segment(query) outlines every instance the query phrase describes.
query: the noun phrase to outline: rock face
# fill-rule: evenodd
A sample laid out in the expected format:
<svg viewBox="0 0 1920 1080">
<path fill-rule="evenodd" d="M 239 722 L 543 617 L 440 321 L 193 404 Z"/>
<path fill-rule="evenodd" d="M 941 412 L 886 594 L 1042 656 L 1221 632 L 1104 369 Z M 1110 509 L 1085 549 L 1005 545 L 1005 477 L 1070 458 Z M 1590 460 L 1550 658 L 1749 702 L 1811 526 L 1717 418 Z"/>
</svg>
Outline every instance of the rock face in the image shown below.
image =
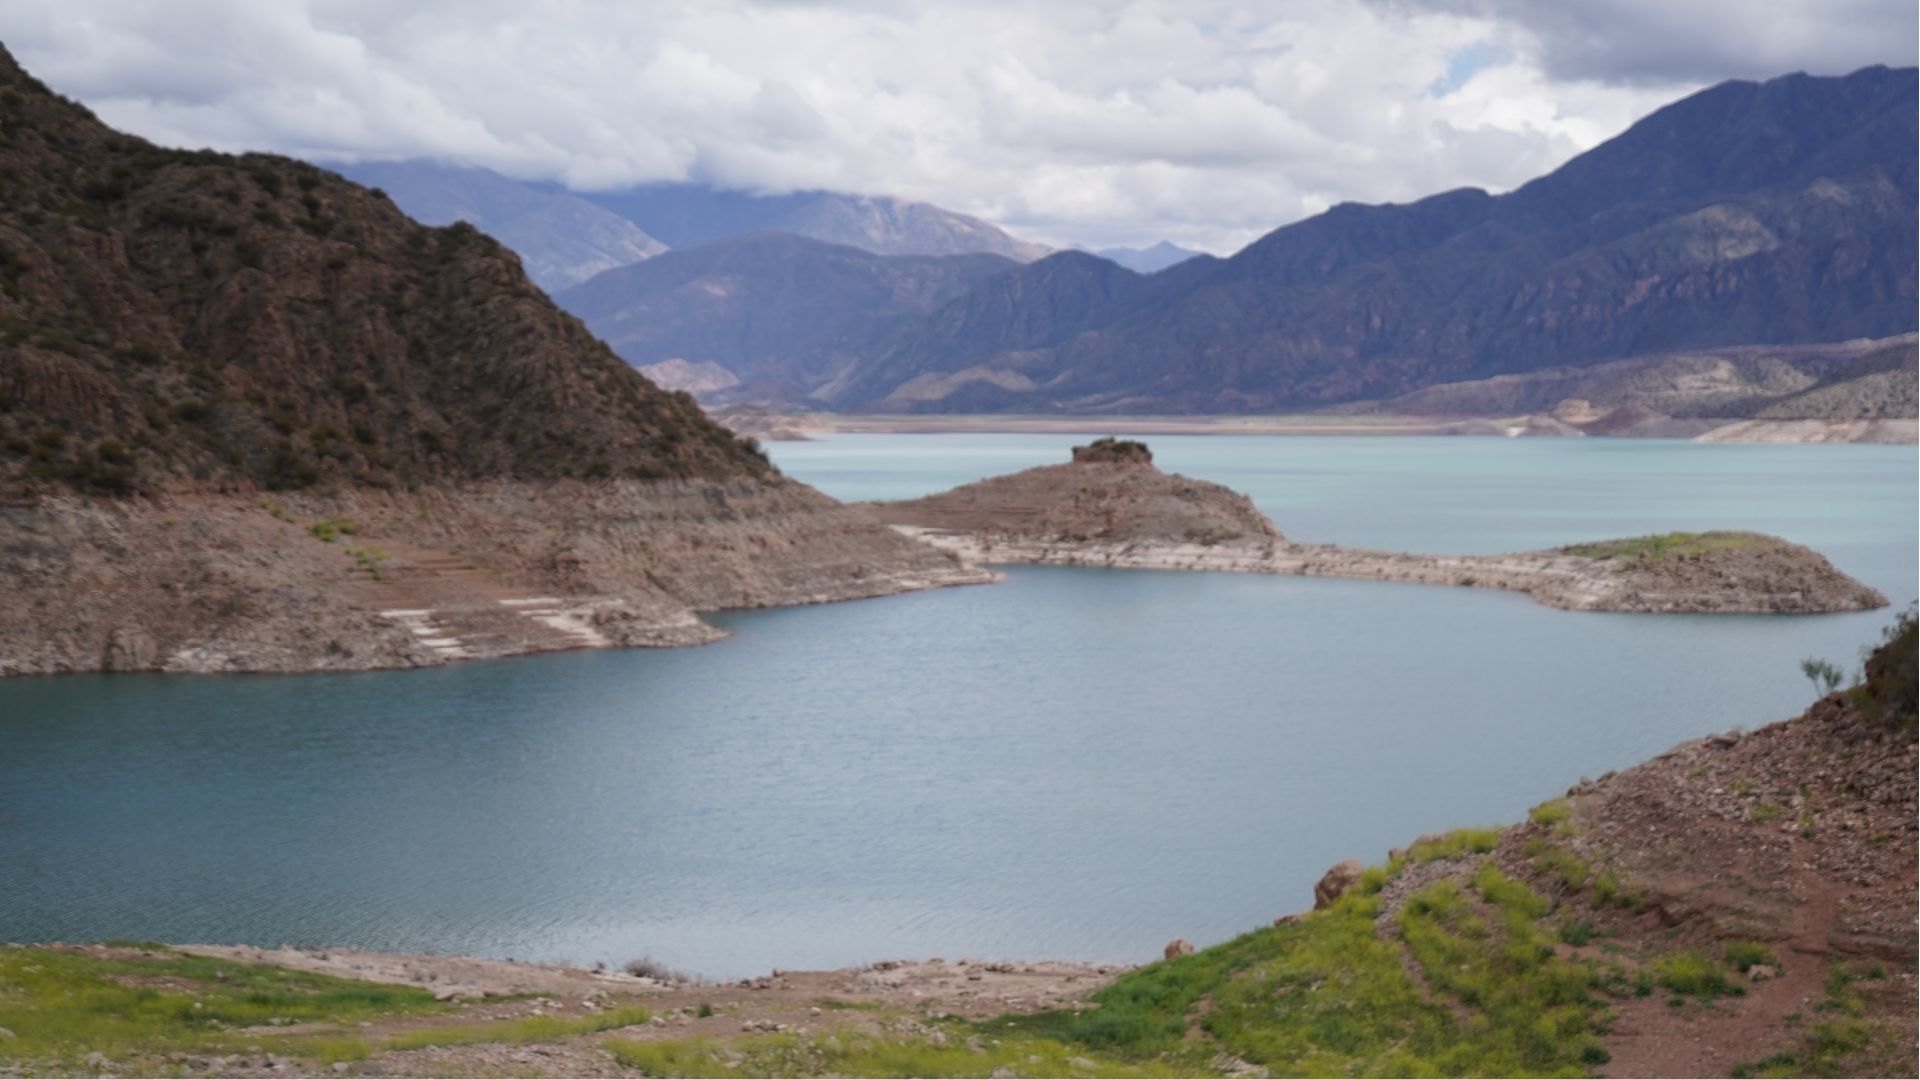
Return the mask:
<svg viewBox="0 0 1920 1080">
<path fill-rule="evenodd" d="M 1358 860 L 1349 858 L 1330 868 L 1314 886 L 1314 908 L 1318 910 L 1330 906 L 1359 881 L 1366 867 Z"/>
<path fill-rule="evenodd" d="M 694 611 L 867 596 L 987 577 L 779 475 L 756 446 L 708 420 L 688 395 L 662 392 L 532 287 L 512 254 L 468 225 L 422 228 L 379 195 L 299 161 L 160 149 L 104 127 L 80 106 L 52 94 L 0 52 L 0 162 L 10 185 L 0 208 L 0 673 L 107 670 L 293 670 L 382 667 L 587 645 L 692 643 L 717 636 Z"/>
<path fill-rule="evenodd" d="M 1887 605 L 1886 597 L 1840 572 L 1818 553 L 1773 537 L 1750 533 L 1667 534 L 1515 554 L 1430 556 L 1289 542 L 1246 497 L 1221 486 L 1161 473 L 1138 443 L 1076 449 L 1098 458 L 985 480 L 919 499 L 873 505 L 875 515 L 898 529 L 970 562 L 1022 563 L 1308 575 L 1498 588 L 1526 593 L 1545 604 L 1572 610 L 1672 613 L 1807 613 L 1872 609 Z"/>
</svg>

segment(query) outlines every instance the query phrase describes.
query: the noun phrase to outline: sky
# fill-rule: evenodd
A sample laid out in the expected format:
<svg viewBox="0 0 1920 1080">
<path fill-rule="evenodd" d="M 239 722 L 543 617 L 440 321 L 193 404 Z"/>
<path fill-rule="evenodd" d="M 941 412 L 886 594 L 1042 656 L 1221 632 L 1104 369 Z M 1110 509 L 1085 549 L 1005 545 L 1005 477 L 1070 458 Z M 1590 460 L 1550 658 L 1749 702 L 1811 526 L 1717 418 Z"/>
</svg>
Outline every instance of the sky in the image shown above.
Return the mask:
<svg viewBox="0 0 1920 1080">
<path fill-rule="evenodd" d="M 1502 191 L 1548 171 L 1663 104 L 1727 78 L 1763 79 L 1795 71 L 1836 76 L 1870 64 L 1914 65 L 1920 22 L 1913 0 L 1286 0 L 1252 4 L 1102 0 L 1013 3 L 943 0 L 8 0 L 0 6 L 0 39 L 30 71 L 118 127 L 167 145 L 274 151 L 326 162 L 427 157 L 590 191 L 681 179 L 764 193 L 819 189 L 915 199 L 982 217 L 1024 237 L 1062 246 L 1142 245 L 1164 240 L 1225 254 L 1267 231 L 1344 201 L 1405 201 L 1467 184 Z"/>
</svg>

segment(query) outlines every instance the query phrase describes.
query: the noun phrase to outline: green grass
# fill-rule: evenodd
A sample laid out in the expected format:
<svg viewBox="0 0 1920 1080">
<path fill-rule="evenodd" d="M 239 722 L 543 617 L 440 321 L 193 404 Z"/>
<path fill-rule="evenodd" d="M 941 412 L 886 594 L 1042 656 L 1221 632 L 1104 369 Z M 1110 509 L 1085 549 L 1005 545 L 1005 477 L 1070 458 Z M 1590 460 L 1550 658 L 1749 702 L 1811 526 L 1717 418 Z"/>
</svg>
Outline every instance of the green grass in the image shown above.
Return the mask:
<svg viewBox="0 0 1920 1080">
<path fill-rule="evenodd" d="M 382 1049 L 409 1050 L 432 1046 L 448 1046 L 493 1043 L 517 1044 L 555 1042 L 575 1035 L 596 1033 L 646 1023 L 654 1014 L 642 1006 L 624 1006 L 576 1017 L 535 1016 L 477 1024 L 425 1027 L 392 1035 L 383 1041 Z"/>
<path fill-rule="evenodd" d="M 0 1042 L 0 1060 L 70 1062 L 96 1051 L 113 1058 L 125 1055 L 207 1050 L 260 1041 L 261 1032 L 235 1032 L 277 1019 L 294 1022 L 320 1021 L 347 1024 L 383 1015 L 436 1012 L 445 1009 L 424 990 L 356 981 L 162 951 L 152 946 L 135 946 L 159 953 L 155 956 L 120 959 L 45 949 L 0 947 L 0 1026 L 15 1032 L 15 1039 Z"/>
<path fill-rule="evenodd" d="M 1735 532 L 1712 532 L 1704 533 L 1672 532 L 1660 534 L 1572 545 L 1559 549 L 1567 554 L 1602 560 L 1628 560 L 1641 559 L 1652 561 L 1670 557 L 1701 554 L 1714 551 L 1727 550 L 1757 549 L 1772 546 L 1774 541 L 1758 534 Z"/>
<path fill-rule="evenodd" d="M 849 1028 L 812 1036 L 792 1033 L 745 1037 L 724 1043 L 702 1038 L 661 1041 L 607 1040 L 602 1044 L 622 1067 L 641 1071 L 649 1076 L 744 1077 L 834 1076 L 839 1077 L 983 1077 L 1000 1068 L 1028 1077 L 1124 1077 L 1189 1075 L 1155 1063 L 1129 1062 L 1042 1037 L 975 1037 L 971 1043 L 950 1037 L 941 1045 L 925 1037 L 868 1034 Z"/>
<path fill-rule="evenodd" d="M 1861 1053 L 1879 1049 L 1891 1041 L 1885 1028 L 1864 1018 L 1865 1001 L 1851 986 L 1856 980 L 1873 976 L 1853 974 L 1837 962 L 1830 967 L 1825 985 L 1827 997 L 1814 1008 L 1826 1017 L 1810 1025 L 1799 1046 L 1755 1063 L 1745 1063 L 1732 1070 L 1735 1077 L 1839 1077 L 1857 1075 L 1881 1075 L 1877 1072 L 1865 1073 L 1859 1068 Z"/>
<path fill-rule="evenodd" d="M 1584 920 L 1578 920 L 1562 925 L 1559 931 L 1559 940 L 1576 947 L 1582 947 L 1587 945 L 1593 937 L 1594 929 L 1591 923 Z"/>
<path fill-rule="evenodd" d="M 1407 898 L 1387 925 L 1399 933 L 1378 933 L 1382 913 L 1379 884 L 1366 881 L 1329 907 L 1286 926 L 1261 929 L 1214 948 L 1138 969 L 1096 994 L 1092 1011 L 1006 1018 L 978 1028 L 1090 1047 L 1127 1059 L 1196 1070 L 1221 1051 L 1266 1067 L 1278 1075 L 1586 1075 L 1604 1055 L 1594 1036 L 1605 1012 L 1598 964 L 1558 958 L 1546 899 L 1483 860 L 1468 882 L 1441 881 Z M 1458 834 L 1428 849 L 1466 853 L 1492 846 L 1491 833 Z M 1185 1038 L 1190 1025 L 1199 1025 L 1211 1040 Z"/>
<path fill-rule="evenodd" d="M 1744 995 L 1746 989 L 1731 978 L 1727 969 L 1702 952 L 1687 950 L 1656 957 L 1650 966 L 1657 984 L 1677 994 L 1705 998 Z"/>
<path fill-rule="evenodd" d="M 1593 900 L 1599 906 L 1611 906 L 1631 910 L 1640 908 L 1642 900 L 1639 894 L 1624 882 L 1612 870 L 1599 875 L 1594 879 L 1593 890 Z"/>
<path fill-rule="evenodd" d="M 354 547 L 345 549 L 347 554 L 353 558 L 357 568 L 366 570 L 374 581 L 384 580 L 383 563 L 392 557 L 387 551 L 376 547 Z"/>
<path fill-rule="evenodd" d="M 1572 835 L 1573 831 L 1571 808 L 1566 797 L 1561 797 L 1536 806 L 1529 811 L 1529 818 L 1532 822 L 1552 829 L 1562 835 Z"/>
<path fill-rule="evenodd" d="M 1502 830 L 1487 828 L 1468 828 L 1455 830 L 1438 839 L 1416 844 L 1409 849 L 1407 859 L 1417 864 L 1458 857 L 1470 854 L 1484 854 L 1492 851 L 1497 844 Z"/>
<path fill-rule="evenodd" d="M 1586 888 L 1592 876 L 1591 866 L 1571 850 L 1538 837 L 1532 837 L 1526 844 L 1525 851 L 1532 866 L 1539 872 L 1556 880 L 1567 890 L 1576 893 Z"/>
<path fill-rule="evenodd" d="M 1779 962 L 1774 952 L 1763 943 L 1752 941 L 1729 942 L 1724 948 L 1723 954 L 1727 963 L 1740 973 L 1747 973 L 1753 966 L 1760 965 L 1778 968 Z"/>
<path fill-rule="evenodd" d="M 357 532 L 357 525 L 348 519 L 336 518 L 316 522 L 308 527 L 308 532 L 322 542 L 331 543 L 344 535 L 351 535 Z"/>
</svg>

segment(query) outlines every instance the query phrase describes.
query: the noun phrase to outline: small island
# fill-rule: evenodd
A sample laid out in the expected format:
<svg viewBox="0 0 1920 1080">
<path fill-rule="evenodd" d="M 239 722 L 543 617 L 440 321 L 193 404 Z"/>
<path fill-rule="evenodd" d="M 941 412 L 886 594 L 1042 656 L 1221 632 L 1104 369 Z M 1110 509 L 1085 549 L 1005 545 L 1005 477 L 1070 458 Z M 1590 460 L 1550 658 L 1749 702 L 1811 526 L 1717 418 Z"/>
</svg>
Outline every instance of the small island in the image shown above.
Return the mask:
<svg viewBox="0 0 1920 1080">
<path fill-rule="evenodd" d="M 991 478 L 923 498 L 867 505 L 884 523 L 968 561 L 1305 575 L 1497 588 L 1524 593 L 1547 605 L 1570 610 L 1658 613 L 1815 613 L 1868 610 L 1887 606 L 1886 596 L 1834 568 L 1820 553 L 1775 537 L 1749 532 L 1673 533 L 1573 545 L 1550 550 L 1491 555 L 1427 555 L 1292 542 L 1244 495 L 1223 486 L 1160 471 L 1143 442 L 1105 438 L 1074 449 L 1072 462 Z"/>
</svg>

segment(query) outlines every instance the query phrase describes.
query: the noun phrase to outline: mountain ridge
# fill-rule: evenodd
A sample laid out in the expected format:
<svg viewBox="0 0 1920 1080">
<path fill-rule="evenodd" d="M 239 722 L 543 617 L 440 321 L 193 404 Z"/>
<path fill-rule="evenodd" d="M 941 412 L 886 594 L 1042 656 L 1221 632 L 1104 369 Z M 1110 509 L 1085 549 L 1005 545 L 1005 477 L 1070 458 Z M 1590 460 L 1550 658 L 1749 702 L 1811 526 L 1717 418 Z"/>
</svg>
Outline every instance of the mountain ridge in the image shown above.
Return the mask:
<svg viewBox="0 0 1920 1080">
<path fill-rule="evenodd" d="M 823 395 L 835 408 L 865 411 L 1254 412 L 1391 396 L 1441 382 L 1676 348 L 1885 337 L 1914 330 L 1914 69 L 1881 67 L 1838 78 L 1789 76 L 1763 83 L 1727 82 L 1660 109 L 1618 136 L 1504 196 L 1462 188 L 1401 205 L 1344 204 L 1266 235 L 1230 258 L 1179 263 L 1140 302 L 1085 320 L 1063 344 L 1024 342 L 997 352 L 950 347 L 934 330 L 946 311 L 907 331 Z M 995 287 L 1028 289 L 1036 307 L 1072 307 L 1048 293 L 1044 259 Z"/>
<path fill-rule="evenodd" d="M 887 196 L 852 195 L 823 191 L 808 191 L 777 195 L 760 195 L 690 183 L 664 183 L 613 191 L 583 193 L 583 197 L 625 218 L 677 249 L 754 232 L 787 232 L 826 242 L 856 247 L 879 255 L 922 255 L 995 254 L 1024 263 L 1042 257 L 1052 249 L 1014 237 L 982 219 L 930 205 Z"/>
<path fill-rule="evenodd" d="M 410 216 L 426 225 L 446 225 L 462 219 L 497 239 L 520 255 L 529 277 L 551 294 L 576 284 L 604 270 L 644 260 L 667 250 L 665 245 L 629 221 L 571 193 L 522 183 L 484 168 L 436 164 L 427 160 L 326 165 L 358 183 L 382 189 Z"/>
</svg>

